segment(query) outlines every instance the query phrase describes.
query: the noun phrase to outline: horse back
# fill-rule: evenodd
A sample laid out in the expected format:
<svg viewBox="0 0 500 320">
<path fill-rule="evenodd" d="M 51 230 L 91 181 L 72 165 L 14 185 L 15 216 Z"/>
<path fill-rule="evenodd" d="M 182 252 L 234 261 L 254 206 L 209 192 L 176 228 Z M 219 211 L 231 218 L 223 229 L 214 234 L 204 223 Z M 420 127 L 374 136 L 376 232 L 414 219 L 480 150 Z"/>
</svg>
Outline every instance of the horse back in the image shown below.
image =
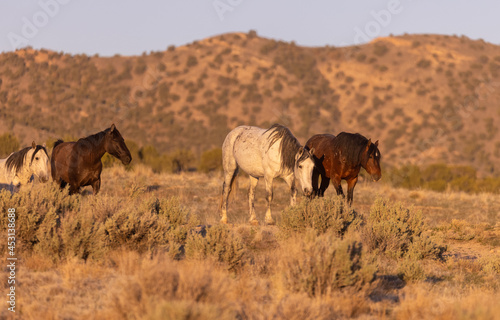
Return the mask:
<svg viewBox="0 0 500 320">
<path fill-rule="evenodd" d="M 313 149 L 313 159 L 317 168 L 321 174 L 329 178 L 333 175 L 332 169 L 332 165 L 335 159 L 335 152 L 333 148 L 333 142 L 336 137 L 331 134 L 318 134 L 311 137 L 306 143 L 305 147 L 309 150 Z"/>
<path fill-rule="evenodd" d="M 223 162 L 225 161 L 229 162 L 232 158 L 240 168 L 247 173 L 254 176 L 264 176 L 263 154 L 266 150 L 267 152 L 266 145 L 267 140 L 264 135 L 267 130 L 256 127 L 248 126 L 239 126 L 231 131 L 227 136 L 223 144 Z"/>
<path fill-rule="evenodd" d="M 69 162 L 71 159 L 71 155 L 75 142 L 64 142 L 61 140 L 57 140 L 52 151 L 51 160 L 51 172 L 53 180 L 58 180 L 62 177 L 68 175 L 69 167 Z"/>
</svg>

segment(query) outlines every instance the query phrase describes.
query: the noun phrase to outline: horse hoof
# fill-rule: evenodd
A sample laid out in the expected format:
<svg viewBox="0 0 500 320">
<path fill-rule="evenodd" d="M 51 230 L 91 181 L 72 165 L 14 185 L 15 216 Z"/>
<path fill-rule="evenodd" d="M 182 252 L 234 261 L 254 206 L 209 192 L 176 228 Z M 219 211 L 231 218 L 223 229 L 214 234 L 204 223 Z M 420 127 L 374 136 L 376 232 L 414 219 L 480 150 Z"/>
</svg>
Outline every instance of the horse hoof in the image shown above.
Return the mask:
<svg viewBox="0 0 500 320">
<path fill-rule="evenodd" d="M 253 220 L 249 221 L 251 225 L 258 226 L 259 224 L 258 220 Z"/>
<path fill-rule="evenodd" d="M 265 221 L 267 225 L 275 225 L 275 221 L 272 219 L 268 220 Z"/>
</svg>

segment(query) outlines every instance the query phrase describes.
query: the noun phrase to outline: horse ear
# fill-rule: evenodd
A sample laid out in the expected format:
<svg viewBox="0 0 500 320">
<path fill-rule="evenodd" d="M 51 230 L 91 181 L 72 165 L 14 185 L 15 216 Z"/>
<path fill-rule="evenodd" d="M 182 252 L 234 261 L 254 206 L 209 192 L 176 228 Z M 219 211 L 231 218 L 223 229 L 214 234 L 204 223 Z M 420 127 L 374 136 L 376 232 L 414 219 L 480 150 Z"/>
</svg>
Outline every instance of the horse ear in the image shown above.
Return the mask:
<svg viewBox="0 0 500 320">
<path fill-rule="evenodd" d="M 314 155 L 314 151 L 315 151 L 314 147 L 310 149 L 309 152 L 312 157 Z"/>
<path fill-rule="evenodd" d="M 375 146 L 378 147 L 379 140 L 378 139 L 375 143 Z"/>
<path fill-rule="evenodd" d="M 369 139 L 366 147 L 367 152 L 368 150 L 371 145 L 372 144 L 371 139 Z"/>
<path fill-rule="evenodd" d="M 37 146 L 35 142 L 36 141 L 32 141 L 32 148 L 35 149 L 36 149 L 36 145 Z"/>
<path fill-rule="evenodd" d="M 112 124 L 110 128 L 110 132 L 113 132 L 116 128 L 114 124 Z"/>
<path fill-rule="evenodd" d="M 44 142 L 42 146 L 45 148 L 46 148 L 46 142 Z"/>
<path fill-rule="evenodd" d="M 300 148 L 299 152 L 296 154 L 295 158 L 296 162 L 302 155 L 304 151 L 304 148 Z"/>
</svg>

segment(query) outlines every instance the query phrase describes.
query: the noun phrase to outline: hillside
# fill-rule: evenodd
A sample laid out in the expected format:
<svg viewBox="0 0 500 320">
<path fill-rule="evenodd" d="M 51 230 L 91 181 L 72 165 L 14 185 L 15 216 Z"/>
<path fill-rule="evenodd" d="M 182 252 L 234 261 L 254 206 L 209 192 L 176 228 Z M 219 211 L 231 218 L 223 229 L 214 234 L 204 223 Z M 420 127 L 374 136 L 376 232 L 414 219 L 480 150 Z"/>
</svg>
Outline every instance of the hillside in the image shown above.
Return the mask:
<svg viewBox="0 0 500 320">
<path fill-rule="evenodd" d="M 379 141 L 384 163 L 396 165 L 407 163 L 426 164 L 438 162 L 473 165 L 484 175 L 497 174 L 500 169 L 500 135 L 498 131 L 500 91 L 500 46 L 461 37 L 430 35 L 408 35 L 377 39 L 366 45 L 340 48 L 328 47 L 310 48 L 259 37 L 252 31 L 247 34 L 227 34 L 203 40 L 184 46 L 132 57 L 105 57 L 65 54 L 42 50 L 25 49 L 0 55 L 0 133 L 12 132 L 26 144 L 34 139 L 40 141 L 61 137 L 81 137 L 100 131 L 114 122 L 127 140 L 132 140 L 141 145 L 153 145 L 163 153 L 188 148 L 197 154 L 220 145 L 229 130 L 240 124 L 249 124 L 267 127 L 276 121 L 289 126 L 303 143 L 314 133 L 349 131 L 359 133 Z"/>
</svg>

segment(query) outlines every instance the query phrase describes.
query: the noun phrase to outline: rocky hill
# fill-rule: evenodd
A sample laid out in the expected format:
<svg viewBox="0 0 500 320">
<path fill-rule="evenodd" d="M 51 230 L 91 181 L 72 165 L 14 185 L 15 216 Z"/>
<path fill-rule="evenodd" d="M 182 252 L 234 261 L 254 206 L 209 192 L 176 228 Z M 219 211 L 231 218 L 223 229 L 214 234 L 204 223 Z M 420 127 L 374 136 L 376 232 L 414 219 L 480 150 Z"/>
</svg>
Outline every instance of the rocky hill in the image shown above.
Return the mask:
<svg viewBox="0 0 500 320">
<path fill-rule="evenodd" d="M 240 124 L 248 124 L 266 127 L 276 122 L 289 126 L 303 144 L 314 133 L 347 131 L 359 133 L 379 141 L 384 163 L 396 165 L 406 163 L 426 164 L 438 162 L 473 165 L 483 174 L 496 174 L 500 169 L 500 134 L 498 129 L 500 117 L 500 46 L 463 37 L 428 35 L 408 35 L 376 39 L 369 44 L 344 48 L 326 47 L 313 48 L 262 38 L 252 31 L 247 34 L 239 33 L 221 35 L 163 51 L 129 57 L 106 57 L 64 54 L 45 50 L 26 49 L 0 54 L 0 133 L 13 132 L 25 145 L 31 141 L 85 136 L 104 129 L 114 122 L 127 140 L 132 140 L 141 145 L 153 145 L 163 153 L 188 148 L 196 154 L 221 145 L 228 131 Z"/>
</svg>

